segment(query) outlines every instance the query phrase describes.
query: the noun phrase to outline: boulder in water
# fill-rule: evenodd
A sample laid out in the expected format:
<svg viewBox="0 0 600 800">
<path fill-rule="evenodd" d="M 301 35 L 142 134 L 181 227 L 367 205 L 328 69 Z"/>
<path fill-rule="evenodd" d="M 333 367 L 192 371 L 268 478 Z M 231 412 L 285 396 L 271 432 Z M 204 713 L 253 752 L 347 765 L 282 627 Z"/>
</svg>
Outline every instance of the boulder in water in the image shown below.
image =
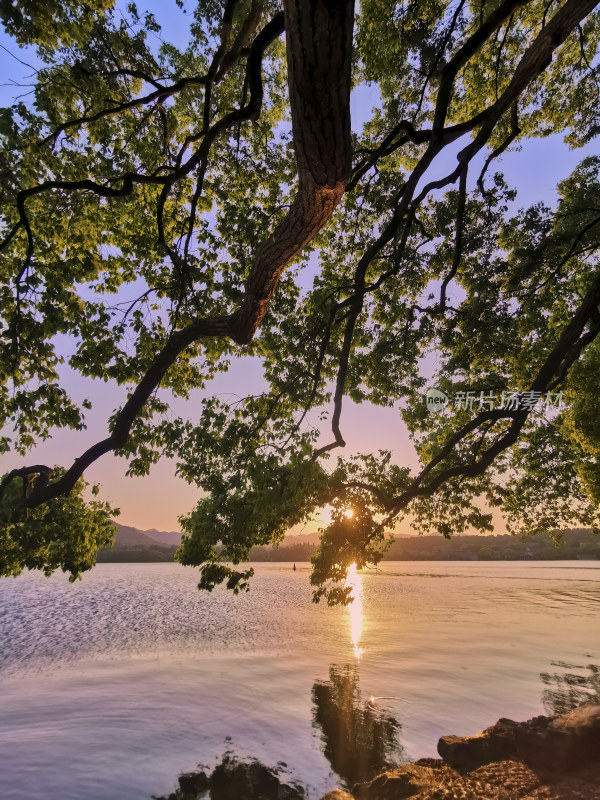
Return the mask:
<svg viewBox="0 0 600 800">
<path fill-rule="evenodd" d="M 467 737 L 461 737 L 453 735 L 444 736 L 440 738 L 437 749 L 444 762 L 459 770 L 471 770 L 489 763 L 514 758 L 516 754 L 515 729 L 518 724 L 508 719 L 501 719 L 478 735 Z"/>
<path fill-rule="evenodd" d="M 586 703 L 568 713 L 553 717 L 538 717 L 515 727 L 515 740 L 518 756 L 531 767 L 547 774 L 562 774 L 584 767 L 589 764 L 600 763 L 600 704 Z"/>
<path fill-rule="evenodd" d="M 444 736 L 438 741 L 438 752 L 446 763 L 458 770 L 468 771 L 487 764 L 508 759 L 517 759 L 543 774 L 563 774 L 600 761 L 600 704 L 590 702 L 582 705 L 571 712 L 553 717 L 539 716 L 525 722 L 515 722 L 503 718 L 479 735 L 470 737 Z"/>
</svg>

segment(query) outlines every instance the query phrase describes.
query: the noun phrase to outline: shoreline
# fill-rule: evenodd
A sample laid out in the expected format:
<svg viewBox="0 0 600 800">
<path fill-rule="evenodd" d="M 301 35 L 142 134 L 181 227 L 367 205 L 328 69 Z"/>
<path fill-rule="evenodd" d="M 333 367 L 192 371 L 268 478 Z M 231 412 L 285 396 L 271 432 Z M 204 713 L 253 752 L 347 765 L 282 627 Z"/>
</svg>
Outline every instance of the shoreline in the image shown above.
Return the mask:
<svg viewBox="0 0 600 800">
<path fill-rule="evenodd" d="M 552 716 L 538 716 L 524 722 L 501 719 L 478 735 L 465 737 L 449 735 L 440 738 L 437 749 L 441 759 L 424 759 L 384 772 L 370 781 L 354 785 L 350 793 L 340 790 L 328 793 L 320 800 L 398 800 L 409 796 L 417 800 L 523 800 L 600 800 L 600 704 L 587 701 L 568 713 Z"/>
<path fill-rule="evenodd" d="M 478 735 L 466 737 L 452 735 L 442 736 L 438 743 L 439 759 L 425 758 L 387 770 L 367 781 L 356 784 L 349 789 L 333 789 L 319 800 L 400 800 L 407 797 L 416 800 L 600 800 L 600 703 L 586 702 L 569 712 L 554 716 L 538 716 L 524 722 L 501 719 Z M 209 776 L 204 771 L 184 774 L 178 778 L 179 787 L 174 793 L 154 800 L 289 800 L 304 800 L 306 796 L 302 785 L 284 783 L 278 770 L 269 769 L 257 761 L 243 762 L 228 754 Z"/>
</svg>

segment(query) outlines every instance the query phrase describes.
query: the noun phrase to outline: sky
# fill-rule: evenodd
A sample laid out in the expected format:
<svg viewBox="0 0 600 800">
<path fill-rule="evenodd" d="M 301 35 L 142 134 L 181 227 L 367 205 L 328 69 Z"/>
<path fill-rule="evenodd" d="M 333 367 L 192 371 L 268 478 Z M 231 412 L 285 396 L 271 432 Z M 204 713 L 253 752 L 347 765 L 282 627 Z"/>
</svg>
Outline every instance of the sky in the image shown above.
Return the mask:
<svg viewBox="0 0 600 800">
<path fill-rule="evenodd" d="M 144 529 L 175 530 L 179 529 L 178 516 L 191 510 L 200 497 L 199 489 L 176 477 L 173 463 L 165 458 L 145 478 L 126 478 L 126 461 L 108 453 L 86 472 L 86 480 L 101 484 L 101 495 L 122 510 L 118 522 Z M 579 150 L 569 150 L 559 134 L 524 144 L 521 150 L 509 152 L 496 162 L 495 168 L 503 171 L 509 184 L 517 189 L 516 207 L 524 207 L 540 201 L 552 206 L 557 199 L 556 184 L 569 174 L 586 155 L 600 153 L 599 144 L 594 142 Z M 106 436 L 106 420 L 124 400 L 123 388 L 99 381 L 86 379 L 72 373 L 66 380 L 67 387 L 74 398 L 90 397 L 94 407 L 87 417 L 88 427 L 84 432 L 61 431 L 54 439 L 42 442 L 25 460 L 10 453 L 0 457 L 0 472 L 32 462 L 67 466 L 90 445 Z M 390 449 L 399 464 L 417 466 L 416 455 L 398 410 L 364 404 L 357 406 L 345 397 L 341 431 L 347 443 L 344 454 Z M 209 386 L 206 392 L 194 391 L 188 401 L 174 400 L 173 413 L 194 417 L 200 413 L 203 396 L 214 393 L 244 396 L 261 390 L 264 384 L 259 361 L 254 358 L 243 358 L 233 364 L 228 373 L 219 375 Z M 0 27 L 0 105 L 9 105 L 15 95 L 25 90 L 16 88 L 12 82 L 21 82 L 30 72 L 18 59 L 31 62 L 33 57 L 19 49 Z M 359 129 L 378 100 L 377 91 L 371 87 L 361 86 L 353 93 L 351 107 L 354 130 Z M 164 20 L 163 37 L 177 44 L 185 40 L 186 19 L 178 14 L 168 15 L 160 14 L 160 21 Z M 430 168 L 437 174 L 444 174 L 455 166 L 455 155 L 465 142 L 460 139 L 452 153 L 445 152 Z M 161 3 L 138 3 L 140 9 L 159 10 Z M 318 518 L 306 527 L 306 532 L 317 529 L 322 522 Z M 502 519 L 495 517 L 497 533 L 505 532 Z M 409 524 L 405 522 L 396 532 L 410 532 Z M 326 428 L 323 441 L 330 441 L 331 434 Z M 479 173 L 475 164 L 470 173 L 475 176 Z M 317 271 L 318 265 L 313 262 L 308 269 Z"/>
</svg>

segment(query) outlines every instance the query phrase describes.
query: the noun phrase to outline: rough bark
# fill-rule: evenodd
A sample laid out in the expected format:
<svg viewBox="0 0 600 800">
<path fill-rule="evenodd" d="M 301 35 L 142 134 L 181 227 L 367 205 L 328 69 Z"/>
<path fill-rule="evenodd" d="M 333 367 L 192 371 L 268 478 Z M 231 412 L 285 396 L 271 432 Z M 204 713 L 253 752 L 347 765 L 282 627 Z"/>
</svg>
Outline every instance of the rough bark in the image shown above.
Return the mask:
<svg viewBox="0 0 600 800">
<path fill-rule="evenodd" d="M 249 344 L 266 311 L 271 297 L 284 268 L 322 228 L 332 215 L 348 183 L 351 168 L 350 103 L 351 56 L 354 12 L 354 0 L 287 0 L 284 4 L 289 91 L 294 144 L 298 170 L 298 185 L 296 197 L 286 217 L 260 248 L 246 284 L 245 297 L 238 312 L 234 315 L 232 337 L 238 343 Z"/>
</svg>

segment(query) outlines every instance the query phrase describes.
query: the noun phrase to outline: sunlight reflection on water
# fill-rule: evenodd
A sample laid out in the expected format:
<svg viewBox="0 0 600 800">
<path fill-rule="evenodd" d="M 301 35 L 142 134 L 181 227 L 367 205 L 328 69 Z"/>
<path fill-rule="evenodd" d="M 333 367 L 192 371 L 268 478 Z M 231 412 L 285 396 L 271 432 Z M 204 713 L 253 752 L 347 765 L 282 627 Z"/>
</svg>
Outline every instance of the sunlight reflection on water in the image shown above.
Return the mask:
<svg viewBox="0 0 600 800">
<path fill-rule="evenodd" d="M 350 625 L 350 633 L 351 641 L 354 651 L 355 658 L 359 660 L 363 652 L 363 648 L 359 645 L 363 628 L 363 590 L 362 577 L 359 573 L 354 562 L 348 569 L 346 581 L 346 587 L 351 588 L 352 592 L 352 602 L 348 605 Z"/>
</svg>

